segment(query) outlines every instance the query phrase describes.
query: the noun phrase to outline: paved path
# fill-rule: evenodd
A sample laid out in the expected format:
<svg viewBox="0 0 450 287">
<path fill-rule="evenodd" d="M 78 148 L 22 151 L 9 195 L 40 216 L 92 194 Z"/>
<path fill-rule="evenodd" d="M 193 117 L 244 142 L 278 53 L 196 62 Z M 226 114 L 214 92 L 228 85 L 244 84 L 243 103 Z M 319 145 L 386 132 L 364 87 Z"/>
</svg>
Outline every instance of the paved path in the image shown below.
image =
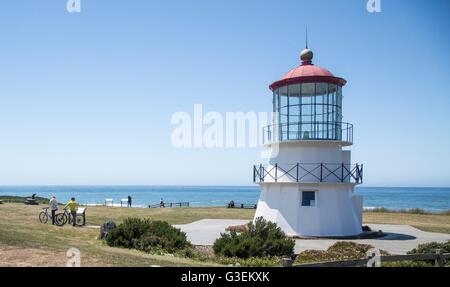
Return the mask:
<svg viewBox="0 0 450 287">
<path fill-rule="evenodd" d="M 299 253 L 305 250 L 325 250 L 338 241 L 349 241 L 364 244 L 369 244 L 377 248 L 385 250 L 392 254 L 406 254 L 406 252 L 416 247 L 420 244 L 434 241 L 443 242 L 450 240 L 450 234 L 446 234 L 426 232 L 417 229 L 408 225 L 368 224 L 374 230 L 381 230 L 389 235 L 376 239 L 345 240 L 313 239 L 304 239 L 296 240 L 295 253 Z M 245 224 L 249 222 L 248 220 L 222 220 L 204 219 L 190 224 L 182 225 L 175 225 L 186 233 L 188 238 L 194 245 L 213 245 L 214 241 L 224 232 L 227 227 Z"/>
<path fill-rule="evenodd" d="M 250 222 L 249 220 L 224 220 L 202 219 L 204 220 L 197 221 L 190 224 L 182 225 L 175 225 L 175 227 L 180 228 L 182 231 L 186 232 L 188 240 L 195 245 L 199 245 L 212 246 L 215 240 L 220 237 L 220 234 L 225 232 L 225 229 L 230 226 L 234 226 L 246 224 Z"/>
</svg>

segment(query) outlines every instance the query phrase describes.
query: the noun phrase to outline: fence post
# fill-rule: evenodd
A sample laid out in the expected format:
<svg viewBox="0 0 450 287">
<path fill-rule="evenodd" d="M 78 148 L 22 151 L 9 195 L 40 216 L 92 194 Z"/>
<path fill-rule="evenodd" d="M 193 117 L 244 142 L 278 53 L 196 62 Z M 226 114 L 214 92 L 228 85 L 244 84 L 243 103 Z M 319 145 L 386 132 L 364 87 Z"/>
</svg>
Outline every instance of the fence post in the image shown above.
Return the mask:
<svg viewBox="0 0 450 287">
<path fill-rule="evenodd" d="M 323 163 L 321 163 L 320 166 L 320 182 L 323 182 Z"/>
<path fill-rule="evenodd" d="M 359 173 L 360 175 L 360 181 L 362 185 L 363 183 L 363 164 L 361 164 Z"/>
<path fill-rule="evenodd" d="M 293 266 L 293 262 L 292 258 L 282 258 L 282 267 L 291 267 Z"/>
<path fill-rule="evenodd" d="M 275 167 L 275 182 L 279 181 L 278 180 L 278 164 L 276 164 Z"/>
<path fill-rule="evenodd" d="M 259 174 L 260 178 L 260 182 L 264 182 L 264 176 L 266 175 L 263 175 L 263 171 L 264 172 L 262 164 L 260 164 L 260 170 Z"/>
<path fill-rule="evenodd" d="M 443 267 L 444 265 L 444 260 L 443 253 L 442 249 L 438 249 L 436 250 L 435 267 Z"/>
</svg>

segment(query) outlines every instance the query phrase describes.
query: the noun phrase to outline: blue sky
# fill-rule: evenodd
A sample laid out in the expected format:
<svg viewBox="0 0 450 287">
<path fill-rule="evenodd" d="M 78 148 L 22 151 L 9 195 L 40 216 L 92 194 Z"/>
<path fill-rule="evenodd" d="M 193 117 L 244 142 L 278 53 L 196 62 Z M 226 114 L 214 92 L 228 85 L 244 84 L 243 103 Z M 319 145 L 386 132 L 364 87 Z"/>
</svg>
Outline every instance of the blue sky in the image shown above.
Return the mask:
<svg viewBox="0 0 450 287">
<path fill-rule="evenodd" d="M 82 13 L 70 14 L 65 10 L 66 0 L 11 0 L 0 3 L 0 78 L 0 185 L 60 184 L 252 185 L 252 164 L 260 162 L 258 149 L 177 149 L 171 146 L 171 115 L 179 111 L 193 112 L 193 104 L 203 104 L 205 111 L 231 112 L 236 111 L 271 111 L 271 94 L 267 86 L 299 63 L 299 54 L 304 46 L 305 25 L 309 27 L 310 48 L 315 52 L 315 63 L 348 80 L 344 93 L 344 120 L 355 124 L 352 161 L 365 163 L 365 181 L 367 186 L 450 186 L 450 52 L 450 2 L 446 0 L 382 0 L 382 13 L 369 14 L 366 9 L 367 0 L 219 1 L 130 1 L 82 0 Z"/>
</svg>

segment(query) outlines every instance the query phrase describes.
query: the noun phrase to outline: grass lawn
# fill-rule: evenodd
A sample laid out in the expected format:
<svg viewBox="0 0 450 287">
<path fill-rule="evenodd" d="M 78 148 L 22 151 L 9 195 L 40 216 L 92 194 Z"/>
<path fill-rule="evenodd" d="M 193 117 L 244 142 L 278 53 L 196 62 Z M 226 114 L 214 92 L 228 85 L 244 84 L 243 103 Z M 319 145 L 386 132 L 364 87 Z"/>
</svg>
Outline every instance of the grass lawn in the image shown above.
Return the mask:
<svg viewBox="0 0 450 287">
<path fill-rule="evenodd" d="M 432 232 L 445 233 L 450 234 L 450 214 L 419 214 L 409 213 L 387 212 L 364 212 L 364 223 L 385 224 L 399 224 L 410 225 L 424 231 Z"/>
<path fill-rule="evenodd" d="M 67 259 L 65 253 L 70 247 L 78 248 L 81 252 L 83 266 L 149 266 L 153 265 L 166 266 L 193 266 L 216 265 L 211 262 L 200 262 L 178 257 L 153 255 L 134 250 L 129 250 L 109 247 L 101 241 L 97 240 L 98 229 L 88 227 L 94 225 L 98 225 L 110 219 L 118 223 L 129 217 L 139 217 L 166 221 L 172 224 L 184 224 L 207 218 L 212 219 L 253 219 L 254 210 L 246 210 L 219 208 L 150 209 L 134 209 L 103 207 L 87 207 L 87 227 L 81 228 L 66 226 L 61 228 L 39 222 L 38 215 L 43 206 L 28 206 L 17 203 L 6 203 L 0 205 L 0 256 L 0 266 L 64 266 Z M 450 233 L 450 215 L 421 215 L 397 213 L 364 213 L 365 223 L 408 224 L 427 231 Z"/>
<path fill-rule="evenodd" d="M 65 226 L 61 228 L 39 222 L 38 215 L 43 206 L 28 206 L 17 203 L 5 203 L 0 205 L 0 257 L 0 266 L 19 266 L 21 260 L 27 261 L 26 266 L 64 266 L 66 261 L 65 252 L 72 247 L 78 248 L 81 252 L 83 266 L 149 266 L 153 265 L 166 266 L 195 266 L 216 265 L 215 263 L 194 261 L 189 259 L 167 256 L 150 255 L 139 251 L 109 247 L 97 238 L 99 232 L 97 228 Z M 232 219 L 239 219 L 252 218 L 254 210 L 230 210 L 223 208 L 155 209 L 134 209 L 103 207 L 87 207 L 87 225 L 99 225 L 109 219 L 113 220 L 119 223 L 128 217 L 143 217 L 167 221 L 172 224 L 179 224 L 188 223 L 205 218 Z"/>
<path fill-rule="evenodd" d="M 99 225 L 110 219 L 111 219 L 118 223 L 129 217 L 133 217 L 148 218 L 156 220 L 166 221 L 171 224 L 185 224 L 204 219 L 253 219 L 255 210 L 242 209 L 212 208 L 181 208 L 165 209 L 157 208 L 153 209 L 143 208 L 139 208 L 99 207 L 87 207 L 87 211 L 89 215 L 87 219 L 87 224 Z"/>
</svg>

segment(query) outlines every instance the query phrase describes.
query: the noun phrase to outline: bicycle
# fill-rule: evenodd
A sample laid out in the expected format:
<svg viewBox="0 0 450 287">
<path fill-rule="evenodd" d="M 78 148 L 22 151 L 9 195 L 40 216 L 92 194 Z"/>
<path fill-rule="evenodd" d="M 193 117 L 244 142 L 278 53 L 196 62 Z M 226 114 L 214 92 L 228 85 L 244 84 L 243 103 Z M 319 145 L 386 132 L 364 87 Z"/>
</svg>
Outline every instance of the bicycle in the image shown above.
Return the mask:
<svg viewBox="0 0 450 287">
<path fill-rule="evenodd" d="M 64 209 L 64 212 L 59 214 L 56 216 L 56 220 L 57 224 L 61 224 L 61 226 L 65 225 L 67 223 L 72 224 L 73 222 L 73 218 L 72 214 L 67 210 L 69 209 Z M 83 215 L 79 214 L 78 213 L 75 217 L 75 225 L 78 226 L 84 226 L 85 222 L 85 219 Z"/>
<path fill-rule="evenodd" d="M 50 212 L 49 211 L 49 207 L 45 207 L 47 208 L 43 208 L 42 207 L 43 211 L 41 211 L 39 215 L 39 219 L 41 223 L 46 224 L 48 221 L 52 216 Z M 55 224 L 58 226 L 63 226 L 60 224 L 62 223 L 57 220 L 59 214 L 55 214 Z"/>
</svg>

